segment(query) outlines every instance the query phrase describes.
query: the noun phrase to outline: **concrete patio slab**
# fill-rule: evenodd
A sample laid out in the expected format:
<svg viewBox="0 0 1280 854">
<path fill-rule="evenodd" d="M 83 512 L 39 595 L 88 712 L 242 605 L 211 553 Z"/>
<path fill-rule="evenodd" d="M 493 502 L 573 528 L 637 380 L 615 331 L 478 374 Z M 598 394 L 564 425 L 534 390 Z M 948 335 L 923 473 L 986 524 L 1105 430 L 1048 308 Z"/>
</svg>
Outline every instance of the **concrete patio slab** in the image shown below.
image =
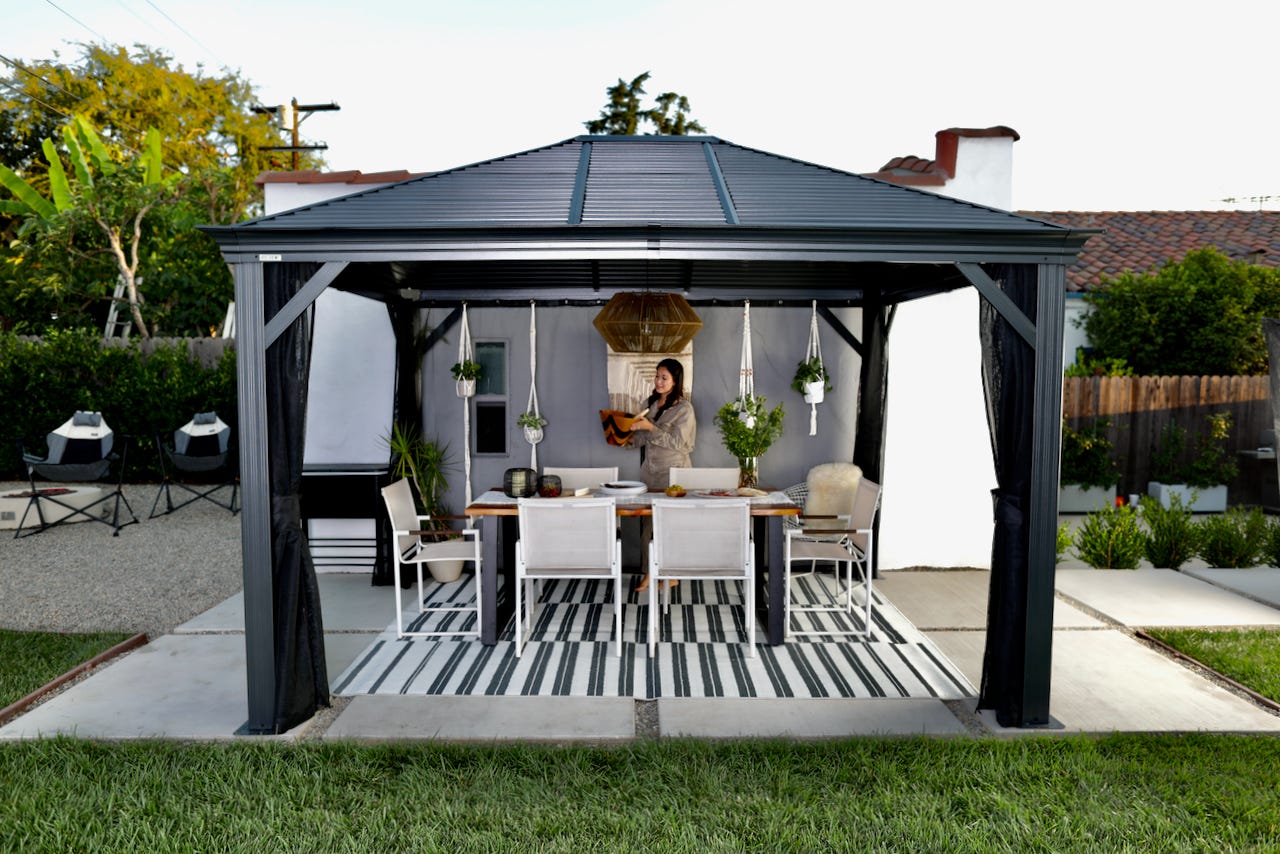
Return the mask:
<svg viewBox="0 0 1280 854">
<path fill-rule="evenodd" d="M 945 570 L 940 571 L 886 571 L 875 582 L 876 589 L 885 595 L 913 624 L 922 629 L 986 629 L 987 603 L 991 572 L 984 570 Z M 1101 622 L 1066 602 L 1055 601 L 1054 627 L 1101 627 Z"/>
<path fill-rule="evenodd" d="M 1280 568 L 1272 567 L 1254 567 L 1250 568 L 1198 568 L 1184 569 L 1183 573 L 1200 579 L 1221 588 L 1237 592 L 1247 597 L 1280 610 Z"/>
<path fill-rule="evenodd" d="M 658 700 L 659 733 L 666 737 L 727 738 L 743 737 L 828 738 L 861 735 L 961 735 L 967 733 L 965 727 L 941 701 L 928 699 L 787 699 L 765 698 L 734 699 L 720 698 L 666 698 Z"/>
<path fill-rule="evenodd" d="M 382 741 L 387 740 L 496 741 L 611 741 L 632 739 L 635 735 L 635 702 L 632 698 L 361 695 L 353 698 L 323 734 L 326 740 Z"/>
<path fill-rule="evenodd" d="M 366 573 L 325 573 L 317 575 L 325 631 L 355 631 L 380 632 L 394 620 L 394 590 L 388 586 L 373 587 L 370 576 Z M 241 591 L 217 605 L 174 629 L 174 633 L 244 632 L 243 592 Z"/>
<path fill-rule="evenodd" d="M 1055 590 L 1126 626 L 1215 626 L 1280 625 L 1280 610 L 1248 599 L 1181 572 L 1165 569 L 1112 570 L 1086 569 L 1060 569 L 1056 574 Z"/>
<path fill-rule="evenodd" d="M 1054 631 L 1050 714 L 1064 729 L 1029 730 L 1000 728 L 990 711 L 979 716 L 993 732 L 1007 734 L 1046 732 L 1183 732 L 1194 731 L 1280 733 L 1280 718 L 1216 685 L 1186 667 L 1167 658 L 1118 630 Z M 980 678 L 984 634 L 976 632 L 931 632 L 927 635 L 972 681 Z M 963 701 L 974 707 L 975 701 Z"/>
</svg>

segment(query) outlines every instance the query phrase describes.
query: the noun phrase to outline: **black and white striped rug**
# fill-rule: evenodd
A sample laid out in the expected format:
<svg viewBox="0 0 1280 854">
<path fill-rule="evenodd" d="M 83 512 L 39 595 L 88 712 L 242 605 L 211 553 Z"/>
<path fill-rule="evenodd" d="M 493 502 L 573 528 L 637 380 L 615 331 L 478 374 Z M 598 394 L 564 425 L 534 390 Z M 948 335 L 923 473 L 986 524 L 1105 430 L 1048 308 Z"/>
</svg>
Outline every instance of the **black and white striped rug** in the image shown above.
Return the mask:
<svg viewBox="0 0 1280 854">
<path fill-rule="evenodd" d="M 887 599 L 873 593 L 871 639 L 823 635 L 796 637 L 777 647 L 763 643 L 763 629 L 757 625 L 756 657 L 750 657 L 744 645 L 744 611 L 738 585 L 724 582 L 687 582 L 675 588 L 669 612 L 662 617 L 656 656 L 647 656 L 647 598 L 625 591 L 622 656 L 612 640 L 613 613 L 607 581 L 547 581 L 542 589 L 532 635 L 521 656 L 515 656 L 514 624 L 508 625 L 495 646 L 487 647 L 472 639 L 398 639 L 392 625 L 333 682 L 334 694 L 631 696 L 640 699 L 678 697 L 864 698 L 869 697 L 958 699 L 977 694 L 965 677 Z M 861 615 L 793 613 L 793 627 L 813 632 L 861 625 Z M 793 580 L 793 597 L 813 601 L 834 583 L 832 576 L 820 573 Z M 413 606 L 413 628 L 470 625 L 475 616 L 418 614 Z M 471 580 L 430 589 L 428 598 L 467 600 L 473 593 Z"/>
</svg>

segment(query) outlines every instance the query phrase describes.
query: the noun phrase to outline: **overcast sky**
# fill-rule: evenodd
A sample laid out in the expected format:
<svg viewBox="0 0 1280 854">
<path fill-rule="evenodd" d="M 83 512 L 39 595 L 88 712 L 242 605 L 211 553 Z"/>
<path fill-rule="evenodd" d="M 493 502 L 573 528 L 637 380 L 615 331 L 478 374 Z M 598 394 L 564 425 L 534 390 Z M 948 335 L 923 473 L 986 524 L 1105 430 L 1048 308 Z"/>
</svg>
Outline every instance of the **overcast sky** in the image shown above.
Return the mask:
<svg viewBox="0 0 1280 854">
<path fill-rule="evenodd" d="M 615 79 L 652 71 L 648 92 L 679 91 L 711 134 L 740 144 L 854 172 L 872 172 L 896 155 L 933 156 L 937 129 L 1009 125 L 1022 136 L 1014 147 L 1014 207 L 1046 210 L 1257 209 L 1259 202 L 1231 205 L 1222 199 L 1275 196 L 1261 206 L 1280 209 L 1280 110 L 1276 110 L 1274 40 L 1280 29 L 1280 3 L 1236 0 L 1209 3 L 1078 0 L 1056 4 L 1011 0 L 867 4 L 848 0 L 709 0 L 608 2 L 604 0 L 343 0 L 219 0 L 5 0 L 0 53 L 11 59 L 79 58 L 75 42 L 96 41 L 164 47 L 187 68 L 235 69 L 253 83 L 263 104 L 338 102 L 341 111 L 313 114 L 301 127 L 310 140 L 328 142 L 327 162 L 332 169 L 442 169 L 555 142 L 585 132 L 582 122 L 595 117 Z"/>
</svg>

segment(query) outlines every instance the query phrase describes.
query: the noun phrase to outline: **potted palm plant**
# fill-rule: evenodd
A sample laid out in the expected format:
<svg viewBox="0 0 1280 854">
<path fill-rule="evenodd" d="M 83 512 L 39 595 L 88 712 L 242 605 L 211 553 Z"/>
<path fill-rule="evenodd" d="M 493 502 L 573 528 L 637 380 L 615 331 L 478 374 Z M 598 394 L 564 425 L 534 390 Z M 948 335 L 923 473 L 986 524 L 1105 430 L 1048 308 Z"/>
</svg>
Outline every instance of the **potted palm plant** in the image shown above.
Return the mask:
<svg viewBox="0 0 1280 854">
<path fill-rule="evenodd" d="M 813 356 L 799 362 L 791 384 L 792 388 L 803 395 L 806 403 L 823 403 L 825 392 L 832 391 L 829 374 L 818 356 Z"/>
<path fill-rule="evenodd" d="M 459 397 L 467 398 L 475 395 L 476 381 L 482 376 L 482 369 L 480 364 L 470 359 L 465 359 L 452 365 L 450 371 L 456 382 L 456 392 Z"/>
<path fill-rule="evenodd" d="M 739 487 L 756 487 L 758 483 L 758 460 L 782 434 L 784 409 L 781 403 L 770 411 L 765 406 L 766 399 L 762 396 L 738 397 L 722 406 L 713 419 L 720 432 L 724 446 L 739 461 Z"/>
<path fill-rule="evenodd" d="M 385 441 L 393 454 L 393 474 L 398 477 L 408 477 L 413 484 L 419 513 L 433 517 L 424 521 L 423 530 L 447 531 L 450 527 L 446 518 L 451 514 L 445 497 L 449 488 L 447 473 L 454 468 L 447 446 L 437 439 L 423 437 L 413 425 L 395 423 Z M 426 564 L 435 581 L 443 583 L 458 581 L 466 561 L 431 561 Z"/>
</svg>

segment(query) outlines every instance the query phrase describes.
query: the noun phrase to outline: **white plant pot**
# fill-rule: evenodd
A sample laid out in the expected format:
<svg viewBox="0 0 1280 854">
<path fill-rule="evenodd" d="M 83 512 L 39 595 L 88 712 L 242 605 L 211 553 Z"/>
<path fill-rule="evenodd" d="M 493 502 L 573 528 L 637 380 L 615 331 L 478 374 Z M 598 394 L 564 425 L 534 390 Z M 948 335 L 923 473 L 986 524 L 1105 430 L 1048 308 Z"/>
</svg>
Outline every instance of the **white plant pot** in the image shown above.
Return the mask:
<svg viewBox="0 0 1280 854">
<path fill-rule="evenodd" d="M 475 395 L 476 387 L 476 380 L 456 380 L 455 384 L 457 396 L 461 398 L 468 398 Z"/>
<path fill-rule="evenodd" d="M 804 401 L 811 404 L 816 403 L 823 403 L 825 395 L 825 381 L 817 381 L 805 384 Z"/>
<path fill-rule="evenodd" d="M 1086 487 L 1076 484 L 1062 484 L 1059 491 L 1058 513 L 1087 513 L 1108 508 L 1114 504 L 1115 496 L 1115 488 L 1093 487 Z"/>
<path fill-rule="evenodd" d="M 450 583 L 458 581 L 461 575 L 467 560 L 451 560 L 447 561 L 432 561 L 428 563 L 428 568 L 433 579 L 439 583 Z"/>
<path fill-rule="evenodd" d="M 544 436 L 543 428 L 523 427 L 524 439 L 531 444 L 537 444 L 543 440 Z"/>
<path fill-rule="evenodd" d="M 1167 484 L 1153 481 L 1148 483 L 1148 494 L 1167 508 L 1171 502 L 1171 496 L 1178 495 L 1181 499 L 1182 506 L 1196 513 L 1226 512 L 1228 486 L 1222 484 L 1204 488 L 1194 488 L 1184 484 Z M 1193 503 L 1192 493 L 1196 495 Z"/>
</svg>

